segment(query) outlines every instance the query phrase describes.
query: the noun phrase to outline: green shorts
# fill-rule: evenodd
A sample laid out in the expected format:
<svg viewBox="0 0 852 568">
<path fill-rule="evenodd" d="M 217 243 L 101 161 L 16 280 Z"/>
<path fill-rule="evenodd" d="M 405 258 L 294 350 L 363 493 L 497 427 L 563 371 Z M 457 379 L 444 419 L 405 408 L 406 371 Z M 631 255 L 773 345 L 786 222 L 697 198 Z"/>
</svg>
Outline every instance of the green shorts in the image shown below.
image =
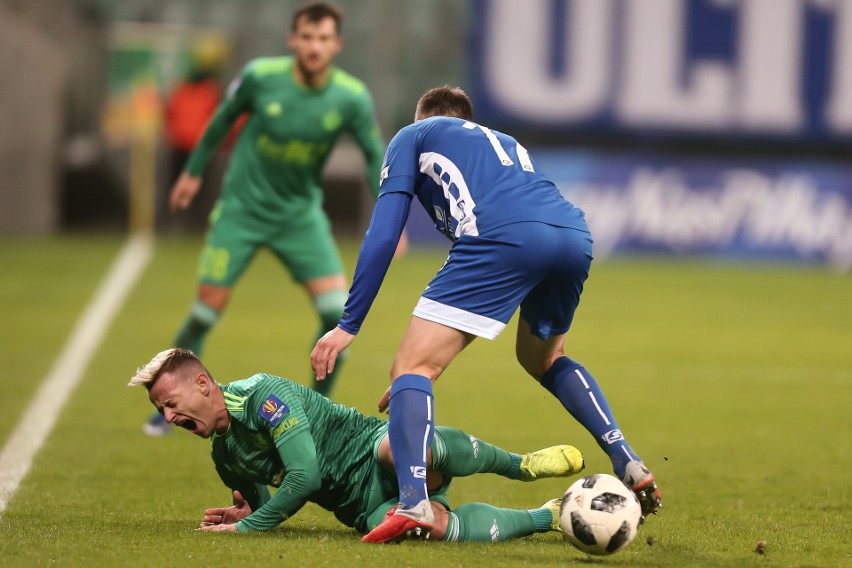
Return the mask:
<svg viewBox="0 0 852 568">
<path fill-rule="evenodd" d="M 318 209 L 300 217 L 278 224 L 263 223 L 235 208 L 233 204 L 219 200 L 210 215 L 210 227 L 199 259 L 198 281 L 216 286 L 231 287 L 240 277 L 261 247 L 267 247 L 286 267 L 296 282 L 303 283 L 317 278 L 343 273 L 343 265 L 331 231 L 331 225 L 323 209 Z"/>
<path fill-rule="evenodd" d="M 369 495 L 365 509 L 365 514 L 358 517 L 355 528 L 363 533 L 369 532 L 381 523 L 388 511 L 399 503 L 399 493 L 396 475 L 383 469 L 378 459 L 378 453 L 379 445 L 387 432 L 387 425 L 383 430 L 379 432 L 374 441 L 373 449 L 374 465 Z M 440 488 L 429 492 L 429 499 L 443 504 L 448 510 L 452 510 L 446 497 L 452 480 L 452 476 L 446 475 Z M 441 435 L 436 431 L 436 436 Z"/>
</svg>

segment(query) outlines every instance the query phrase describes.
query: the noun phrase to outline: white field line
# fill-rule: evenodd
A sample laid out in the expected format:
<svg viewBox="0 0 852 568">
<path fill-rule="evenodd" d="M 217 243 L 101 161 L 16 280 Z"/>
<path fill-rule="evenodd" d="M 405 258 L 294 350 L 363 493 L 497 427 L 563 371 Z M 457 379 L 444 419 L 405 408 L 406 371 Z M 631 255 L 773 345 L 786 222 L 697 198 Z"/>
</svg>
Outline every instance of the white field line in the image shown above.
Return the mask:
<svg viewBox="0 0 852 568">
<path fill-rule="evenodd" d="M 93 297 L 78 321 L 63 350 L 44 380 L 0 454 L 0 517 L 5 510 L 30 468 L 35 455 L 39 452 L 67 401 L 79 382 L 93 355 L 98 348 L 113 319 L 149 261 L 153 251 L 153 239 L 150 234 L 140 233 L 130 237 L 100 284 Z"/>
</svg>

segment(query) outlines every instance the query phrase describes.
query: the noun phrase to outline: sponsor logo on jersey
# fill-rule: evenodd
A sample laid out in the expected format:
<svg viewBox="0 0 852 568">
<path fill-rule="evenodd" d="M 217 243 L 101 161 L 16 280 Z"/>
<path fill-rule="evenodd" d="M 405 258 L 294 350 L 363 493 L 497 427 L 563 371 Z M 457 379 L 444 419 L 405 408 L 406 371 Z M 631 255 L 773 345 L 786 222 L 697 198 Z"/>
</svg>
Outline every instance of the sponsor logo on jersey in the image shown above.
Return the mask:
<svg viewBox="0 0 852 568">
<path fill-rule="evenodd" d="M 273 439 L 277 439 L 281 435 L 292 427 L 299 424 L 299 420 L 295 417 L 291 417 L 280 424 L 272 430 L 271 435 Z"/>
<path fill-rule="evenodd" d="M 258 410 L 258 414 L 273 426 L 277 426 L 281 421 L 286 413 L 289 412 L 289 407 L 273 394 L 269 394 Z"/>
<path fill-rule="evenodd" d="M 624 438 L 620 430 L 616 429 L 607 432 L 602 435 L 602 439 L 608 443 L 606 444 L 611 444 L 615 443 L 624 439 Z"/>
<path fill-rule="evenodd" d="M 380 177 L 380 186 L 388 176 L 389 174 L 389 166 L 385 165 L 384 165 L 381 170 Z"/>
<path fill-rule="evenodd" d="M 324 114 L 322 118 L 322 124 L 323 128 L 327 131 L 333 131 L 339 128 L 342 123 L 342 118 L 340 114 L 336 108 Z"/>
</svg>

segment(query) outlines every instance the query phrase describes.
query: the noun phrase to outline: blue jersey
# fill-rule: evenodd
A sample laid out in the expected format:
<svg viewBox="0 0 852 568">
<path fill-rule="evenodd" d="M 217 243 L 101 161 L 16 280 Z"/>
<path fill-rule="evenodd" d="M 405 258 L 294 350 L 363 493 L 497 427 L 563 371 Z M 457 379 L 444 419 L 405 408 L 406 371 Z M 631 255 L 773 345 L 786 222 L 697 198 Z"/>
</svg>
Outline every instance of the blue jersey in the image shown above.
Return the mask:
<svg viewBox="0 0 852 568">
<path fill-rule="evenodd" d="M 350 293 L 338 326 L 353 335 L 358 332 L 377 294 L 408 216 L 410 205 L 415 195 L 435 223 L 437 229 L 454 241 L 453 251 L 467 239 L 480 240 L 478 236 L 518 223 L 538 223 L 555 228 L 573 229 L 589 236 L 583 212 L 561 196 L 556 186 L 540 172 L 526 150 L 514 138 L 469 121 L 447 117 L 431 117 L 408 126 L 399 131 L 388 146 L 380 178 L 379 197 L 359 255 Z"/>
<path fill-rule="evenodd" d="M 583 212 L 561 196 L 557 187 L 537 169 L 535 163 L 524 147 L 511 137 L 464 119 L 436 116 L 415 123 L 400 130 L 388 146 L 381 176 L 380 195 L 398 192 L 416 196 L 435 223 L 437 229 L 454 241 L 463 235 L 476 236 L 511 223 L 531 221 L 588 231 Z"/>
</svg>

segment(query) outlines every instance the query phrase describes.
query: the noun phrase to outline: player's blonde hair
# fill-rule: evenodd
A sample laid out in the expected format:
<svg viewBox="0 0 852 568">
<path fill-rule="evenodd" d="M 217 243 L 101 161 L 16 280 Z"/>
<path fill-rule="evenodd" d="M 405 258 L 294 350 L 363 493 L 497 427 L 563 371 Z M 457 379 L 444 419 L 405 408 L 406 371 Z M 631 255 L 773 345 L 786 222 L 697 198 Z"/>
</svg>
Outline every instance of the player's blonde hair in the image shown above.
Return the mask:
<svg viewBox="0 0 852 568">
<path fill-rule="evenodd" d="M 153 357 L 150 362 L 138 369 L 136 373 L 131 379 L 127 386 L 138 386 L 142 385 L 150 390 L 154 383 L 162 373 L 174 370 L 188 363 L 195 364 L 203 368 L 209 376 L 209 373 L 195 354 L 191 350 L 180 348 L 171 348 L 160 352 Z"/>
</svg>

